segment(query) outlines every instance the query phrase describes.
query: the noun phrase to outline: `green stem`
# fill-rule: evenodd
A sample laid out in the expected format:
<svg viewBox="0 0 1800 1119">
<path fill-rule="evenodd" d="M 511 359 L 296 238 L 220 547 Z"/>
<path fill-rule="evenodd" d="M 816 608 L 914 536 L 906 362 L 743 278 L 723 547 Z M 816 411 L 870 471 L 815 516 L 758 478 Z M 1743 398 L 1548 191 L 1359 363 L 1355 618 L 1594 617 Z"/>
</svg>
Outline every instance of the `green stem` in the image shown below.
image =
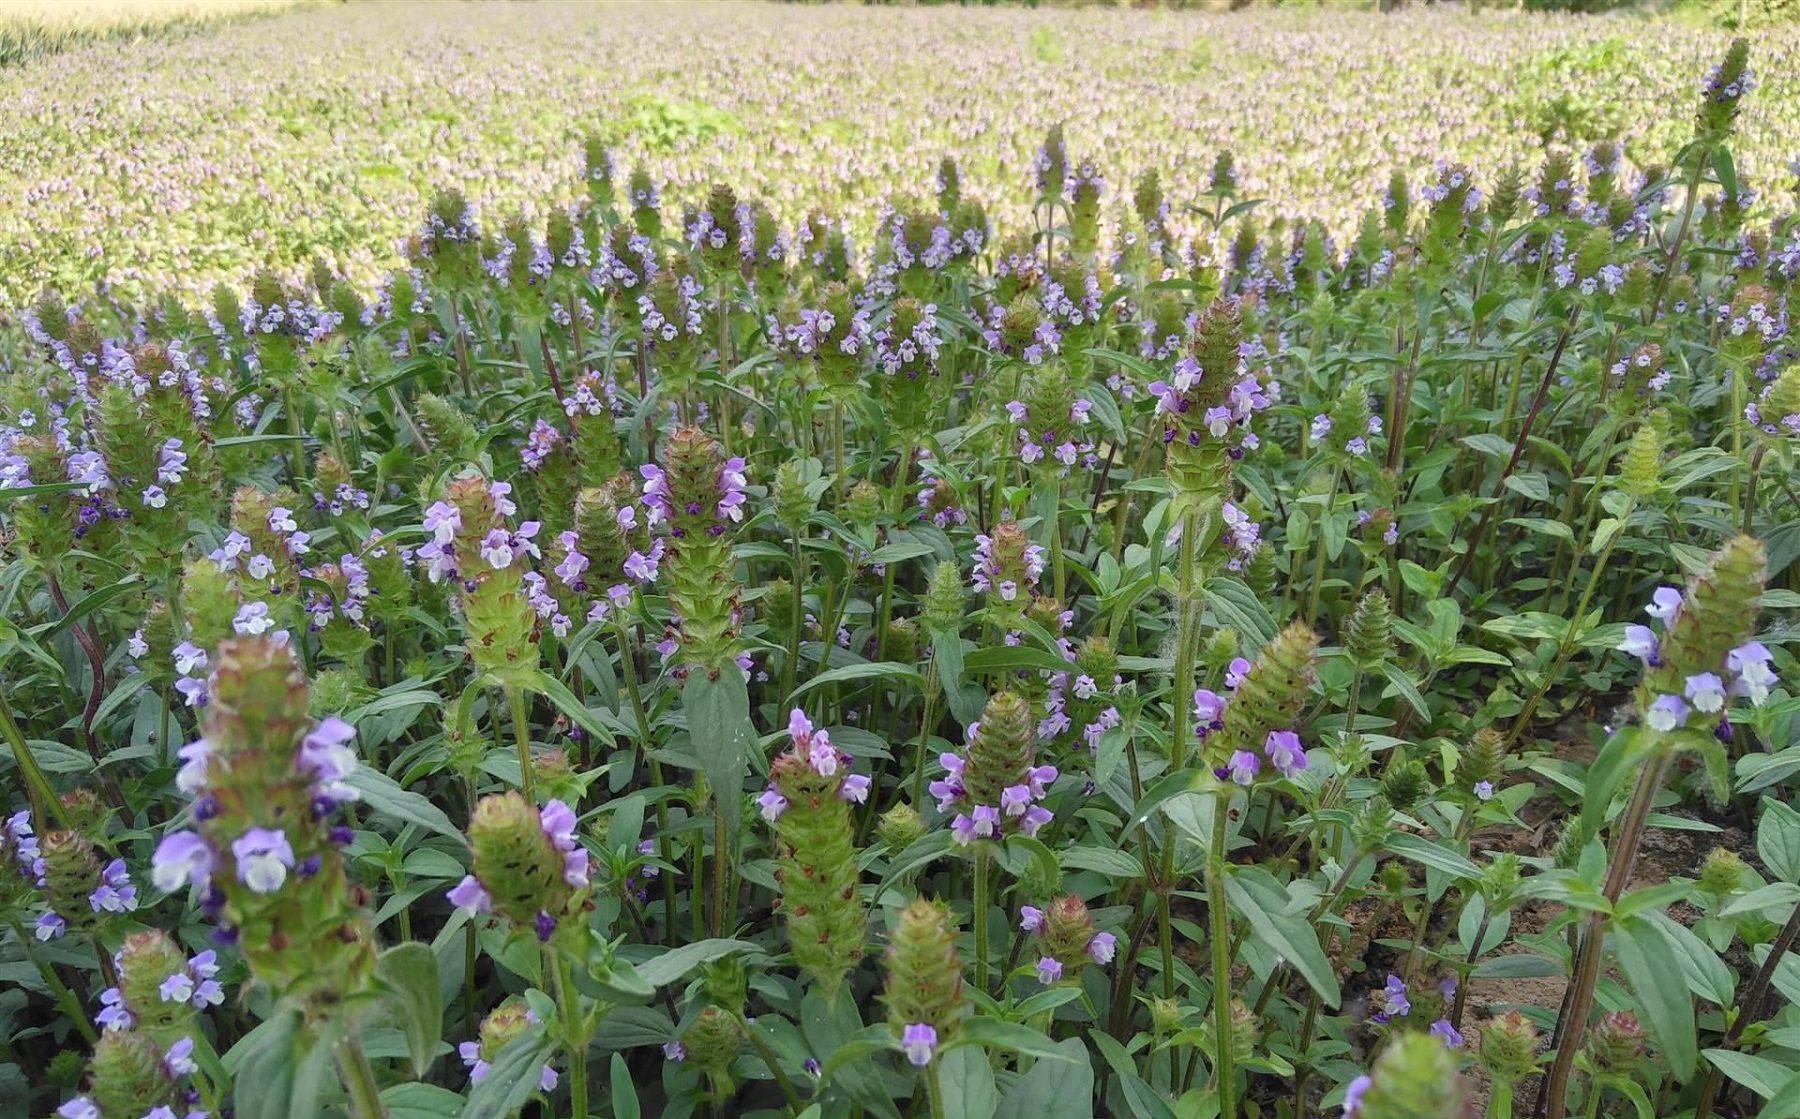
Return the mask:
<svg viewBox="0 0 1800 1119">
<path fill-rule="evenodd" d="M 723 937 L 726 923 L 726 911 L 729 876 L 729 857 L 727 829 L 722 802 L 723 790 L 714 789 L 714 850 L 713 917 L 712 929 L 714 937 Z"/>
<path fill-rule="evenodd" d="M 62 829 L 70 829 L 71 823 L 66 811 L 44 771 L 30 749 L 13 715 L 3 686 L 0 686 L 0 730 L 10 745 L 17 765 L 23 778 L 35 823 L 40 835 L 49 830 L 52 818 Z"/>
<path fill-rule="evenodd" d="M 1514 1089 L 1511 1081 L 1496 1081 L 1492 1084 L 1490 1098 L 1484 1119 L 1511 1119 L 1514 1113 L 1513 1104 Z"/>
<path fill-rule="evenodd" d="M 1333 515 L 1339 480 L 1340 471 L 1334 466 L 1332 470 L 1325 507 L 1320 522 L 1316 552 L 1310 588 L 1308 608 L 1305 620 L 1310 624 L 1316 620 L 1319 608 L 1321 584 L 1326 561 L 1327 543 L 1324 527 L 1325 520 Z"/>
<path fill-rule="evenodd" d="M 804 1107 L 791 1081 L 767 1043 L 758 1033 L 753 1024 L 740 1014 L 739 1021 L 745 1035 L 775 1079 L 786 1100 L 790 1114 L 798 1114 Z M 583 1119 L 579 1112 L 576 1119 Z"/>
<path fill-rule="evenodd" d="M 66 985 L 52 967 L 35 952 L 31 935 L 17 918 L 13 918 L 10 923 L 22 949 L 36 967 L 67 1019 L 73 1022 L 85 1040 L 91 1045 L 97 1041 L 97 1035 L 80 1001 Z"/>
<path fill-rule="evenodd" d="M 1212 840 L 1207 853 L 1206 878 L 1212 957 L 1212 991 L 1216 1056 L 1215 1070 L 1219 1103 L 1218 1119 L 1236 1119 L 1231 1044 L 1229 917 L 1227 910 L 1225 883 L 1225 853 L 1231 794 L 1228 789 L 1217 795 L 1213 818 Z"/>
<path fill-rule="evenodd" d="M 648 757 L 651 741 L 651 733 L 638 682 L 635 661 L 631 652 L 629 631 L 622 616 L 615 615 L 615 626 L 619 644 L 620 673 L 625 678 L 628 695 L 638 733 L 638 750 Z M 673 865 L 671 842 L 667 839 L 668 821 L 666 802 L 658 796 L 655 807 L 658 830 L 658 854 L 665 864 Z M 665 936 L 672 947 L 674 942 L 676 923 L 675 898 L 671 884 L 665 880 L 663 887 L 665 918 Z M 649 760 L 653 783 L 660 788 L 664 784 L 660 764 L 653 756 Z"/>
<path fill-rule="evenodd" d="M 564 1047 L 568 1056 L 572 1119 L 588 1119 L 588 1076 L 587 1063 L 589 1038 L 587 1020 L 580 1007 L 580 995 L 573 982 L 570 962 L 561 953 L 557 953 L 556 977 L 564 1030 Z"/>
<path fill-rule="evenodd" d="M 527 803 L 535 804 L 533 764 L 524 692 L 516 687 L 507 687 L 506 691 L 510 702 L 514 725 L 516 746 L 521 770 L 521 790 Z"/>
<path fill-rule="evenodd" d="M 976 987 L 984 995 L 988 994 L 988 909 L 989 879 L 988 852 L 985 844 L 976 844 L 974 855 L 973 912 L 976 965 Z"/>
<path fill-rule="evenodd" d="M 385 1119 L 386 1113 L 374 1075 L 357 1037 L 349 1036 L 335 1046 L 338 1066 L 351 1104 L 350 1113 L 358 1119 Z"/>
</svg>

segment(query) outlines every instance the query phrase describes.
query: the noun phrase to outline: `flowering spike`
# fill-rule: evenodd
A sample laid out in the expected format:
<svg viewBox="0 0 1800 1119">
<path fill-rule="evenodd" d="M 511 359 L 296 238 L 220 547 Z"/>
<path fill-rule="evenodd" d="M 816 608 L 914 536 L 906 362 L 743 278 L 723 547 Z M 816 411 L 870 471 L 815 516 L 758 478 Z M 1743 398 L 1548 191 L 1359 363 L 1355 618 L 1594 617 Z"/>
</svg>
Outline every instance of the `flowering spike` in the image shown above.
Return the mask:
<svg viewBox="0 0 1800 1119">
<path fill-rule="evenodd" d="M 933 1031 L 933 1046 L 940 1046 L 954 1039 L 960 1028 L 963 997 L 962 962 L 956 948 L 957 934 L 946 906 L 917 897 L 894 915 L 885 962 L 887 975 L 883 1000 L 887 1004 L 890 1026 L 896 1038 L 903 1038 L 906 1030 L 922 1023 Z"/>
</svg>

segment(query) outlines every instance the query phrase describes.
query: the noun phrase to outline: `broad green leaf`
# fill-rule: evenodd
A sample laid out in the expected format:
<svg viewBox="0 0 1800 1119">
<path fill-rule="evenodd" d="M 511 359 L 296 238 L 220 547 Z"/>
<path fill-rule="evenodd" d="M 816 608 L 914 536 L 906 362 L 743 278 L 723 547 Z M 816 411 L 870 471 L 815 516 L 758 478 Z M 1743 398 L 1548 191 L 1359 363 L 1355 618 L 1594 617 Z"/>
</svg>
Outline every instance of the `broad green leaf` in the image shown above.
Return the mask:
<svg viewBox="0 0 1800 1119">
<path fill-rule="evenodd" d="M 938 1061 L 937 1073 L 944 1115 L 965 1117 L 969 1119 L 992 1119 L 1000 1102 L 993 1071 L 987 1056 L 981 1049 L 971 1046 L 959 1046 L 944 1052 Z"/>
<path fill-rule="evenodd" d="M 1011 1085 L 1000 1101 L 994 1119 L 1094 1119 L 1094 1076 L 1086 1048 L 1079 1038 L 1069 1038 L 1056 1045 L 1070 1057 L 1067 1061 L 1049 1060 L 1037 1062 Z"/>
<path fill-rule="evenodd" d="M 361 802 L 373 811 L 390 816 L 405 823 L 415 824 L 427 830 L 462 841 L 462 833 L 439 808 L 424 797 L 403 788 L 384 773 L 367 767 L 359 767 L 345 778 L 346 783 L 357 789 Z"/>
<path fill-rule="evenodd" d="M 715 809 L 723 816 L 728 834 L 736 834 L 743 799 L 741 792 L 744 770 L 757 739 L 750 717 L 749 702 L 743 674 L 732 667 L 713 678 L 703 671 L 691 672 L 682 690 L 687 711 L 689 732 L 695 755 L 714 792 Z"/>
<path fill-rule="evenodd" d="M 551 700 L 555 706 L 579 726 L 597 742 L 610 745 L 615 741 L 615 736 L 570 689 L 559 680 L 540 669 L 532 682 L 532 688 Z"/>
<path fill-rule="evenodd" d="M 1771 873 L 1786 884 L 1800 883 L 1800 813 L 1783 801 L 1771 797 L 1767 802 L 1756 832 L 1756 844 L 1758 853 Z"/>
<path fill-rule="evenodd" d="M 508 1042 L 495 1057 L 486 1075 L 473 1085 L 461 1114 L 463 1119 L 505 1119 L 524 1105 L 538 1088 L 543 1066 L 554 1054 L 557 1046 L 548 1029 L 539 1027 L 528 1029 Z"/>
<path fill-rule="evenodd" d="M 610 1103 L 614 1119 L 641 1119 L 641 1107 L 629 1069 L 621 1053 L 616 1052 L 611 1055 L 609 1070 Z"/>
<path fill-rule="evenodd" d="M 1291 963 L 1328 1006 L 1337 1007 L 1341 1000 L 1340 989 L 1330 964 L 1319 944 L 1318 933 L 1307 921 L 1304 915 L 1290 912 L 1292 900 L 1280 882 L 1260 867 L 1231 865 L 1224 882 L 1232 904 L 1249 921 L 1254 936 L 1273 953 Z"/>
<path fill-rule="evenodd" d="M 1058 1062 L 1075 1059 L 1042 1032 L 1022 1024 L 984 1017 L 973 1017 L 965 1021 L 956 1042 L 1013 1052 Z"/>
<path fill-rule="evenodd" d="M 443 1029 L 443 1005 L 437 956 L 427 944 L 407 941 L 382 952 L 377 962 L 377 976 L 386 990 L 393 1022 L 406 1036 L 414 1078 L 423 1078 L 432 1063 Z"/>
<path fill-rule="evenodd" d="M 1693 1005 L 1686 984 L 1672 983 L 1672 977 L 1683 973 L 1682 952 L 1658 924 L 1639 917 L 1612 922 L 1612 937 L 1621 969 L 1630 983 L 1641 1012 L 1640 1016 L 1655 1048 L 1662 1054 L 1672 1074 L 1683 1083 L 1693 1075 L 1697 1058 L 1696 1029 Z"/>
<path fill-rule="evenodd" d="M 1792 1068 L 1767 1059 L 1733 1050 L 1716 1048 L 1703 1051 L 1706 1059 L 1734 1082 L 1748 1089 L 1765 1100 L 1772 1099 L 1796 1074 Z"/>
<path fill-rule="evenodd" d="M 735 939 L 710 939 L 687 944 L 664 953 L 636 965 L 638 976 L 654 988 L 689 976 L 700 965 L 732 953 L 750 950 L 755 946 Z"/>
<path fill-rule="evenodd" d="M 445 1088 L 427 1083 L 410 1082 L 393 1085 L 382 1091 L 380 1097 L 390 1119 L 445 1119 L 460 1112 L 464 1103 L 462 1096 Z"/>
<path fill-rule="evenodd" d="M 1390 850 L 1404 858 L 1444 872 L 1462 880 L 1479 880 L 1482 875 L 1480 868 L 1466 857 L 1443 843 L 1431 841 L 1410 833 L 1396 832 L 1388 835 L 1384 845 Z"/>
<path fill-rule="evenodd" d="M 864 680 L 879 679 L 895 680 L 917 687 L 923 687 L 924 677 L 912 666 L 896 662 L 865 662 L 832 669 L 813 677 L 795 688 L 789 697 L 788 703 L 792 705 L 804 694 L 818 687 L 828 684 L 851 683 Z"/>
</svg>

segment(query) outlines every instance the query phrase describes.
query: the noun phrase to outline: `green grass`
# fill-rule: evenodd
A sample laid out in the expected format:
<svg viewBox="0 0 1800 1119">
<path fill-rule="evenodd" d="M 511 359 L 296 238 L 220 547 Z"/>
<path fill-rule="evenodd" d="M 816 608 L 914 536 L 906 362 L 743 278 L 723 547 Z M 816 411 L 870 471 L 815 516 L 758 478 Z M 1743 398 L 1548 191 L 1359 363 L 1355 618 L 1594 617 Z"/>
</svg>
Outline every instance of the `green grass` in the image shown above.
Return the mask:
<svg viewBox="0 0 1800 1119">
<path fill-rule="evenodd" d="M 0 0 L 0 67 L 22 65 L 91 44 L 168 39 L 212 30 L 220 26 L 332 0 L 101 0 Z"/>
</svg>

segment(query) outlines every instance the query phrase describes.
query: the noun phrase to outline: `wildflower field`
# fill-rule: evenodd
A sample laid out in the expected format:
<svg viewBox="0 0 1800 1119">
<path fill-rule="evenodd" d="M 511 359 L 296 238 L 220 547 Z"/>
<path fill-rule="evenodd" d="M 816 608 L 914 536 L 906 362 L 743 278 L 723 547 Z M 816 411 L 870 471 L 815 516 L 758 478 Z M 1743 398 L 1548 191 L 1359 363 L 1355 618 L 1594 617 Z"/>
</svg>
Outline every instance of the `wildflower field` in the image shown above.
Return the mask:
<svg viewBox="0 0 1800 1119">
<path fill-rule="evenodd" d="M 1782 1119 L 1800 1114 L 1800 689 L 1790 692 L 1800 595 L 1800 356 L 1789 328 L 1800 271 L 1794 34 L 1739 40 L 1621 17 L 807 9 L 364 4 L 69 49 L 0 70 L 0 189 L 27 202 L 0 212 L 0 1098 L 31 1116 L 98 1119 L 750 1116 L 798 1119 L 1457 1119 L 1472 1116 Z"/>
</svg>

